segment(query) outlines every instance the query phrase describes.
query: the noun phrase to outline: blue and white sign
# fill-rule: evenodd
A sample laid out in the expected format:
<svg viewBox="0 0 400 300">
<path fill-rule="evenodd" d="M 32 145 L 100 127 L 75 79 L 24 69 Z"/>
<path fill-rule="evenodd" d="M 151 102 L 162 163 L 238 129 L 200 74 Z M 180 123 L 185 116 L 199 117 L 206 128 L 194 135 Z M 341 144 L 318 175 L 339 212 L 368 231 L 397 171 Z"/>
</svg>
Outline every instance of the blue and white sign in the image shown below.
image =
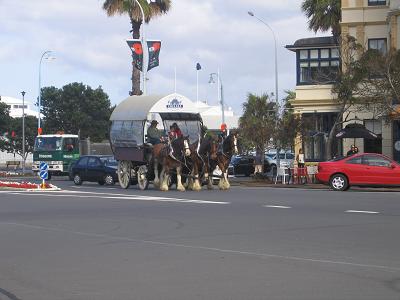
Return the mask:
<svg viewBox="0 0 400 300">
<path fill-rule="evenodd" d="M 48 170 L 49 168 L 47 163 L 43 162 L 41 162 L 39 166 L 40 171 L 39 172 L 39 177 L 44 180 L 47 180 L 48 178 Z"/>
<path fill-rule="evenodd" d="M 48 164 L 44 162 L 41 162 L 39 167 L 40 171 L 46 171 L 47 173 L 48 169 Z"/>
<path fill-rule="evenodd" d="M 47 180 L 48 178 L 48 172 L 47 170 L 43 171 L 45 170 L 41 170 L 39 174 L 40 178 L 44 180 Z"/>
</svg>

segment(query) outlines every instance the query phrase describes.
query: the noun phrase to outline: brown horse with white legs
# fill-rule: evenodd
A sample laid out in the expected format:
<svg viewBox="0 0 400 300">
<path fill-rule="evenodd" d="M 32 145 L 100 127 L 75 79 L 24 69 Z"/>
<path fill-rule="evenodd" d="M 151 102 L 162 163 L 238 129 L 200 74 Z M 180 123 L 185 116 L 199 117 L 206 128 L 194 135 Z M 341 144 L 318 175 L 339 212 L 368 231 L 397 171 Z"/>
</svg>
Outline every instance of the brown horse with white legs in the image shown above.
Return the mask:
<svg viewBox="0 0 400 300">
<path fill-rule="evenodd" d="M 189 172 L 189 176 L 187 176 L 187 182 L 186 180 L 187 189 L 195 191 L 200 191 L 201 189 L 200 176 L 200 172 L 203 168 L 203 161 L 201 157 L 199 155 L 198 151 L 201 144 L 200 139 L 199 140 L 191 144 L 190 143 L 190 148 L 191 154 L 188 161 L 187 166 L 187 171 Z"/>
<path fill-rule="evenodd" d="M 207 182 L 207 189 L 213 189 L 212 180 L 212 170 L 214 170 L 216 166 L 217 154 L 218 148 L 218 144 L 217 140 L 210 136 L 207 136 L 202 139 L 200 146 L 198 149 L 198 155 L 201 160 L 199 163 L 199 167 L 200 173 L 204 176 L 200 176 Z"/>
<path fill-rule="evenodd" d="M 233 155 L 238 153 L 238 135 L 236 132 L 231 134 L 222 141 L 222 150 L 217 153 L 215 162 L 218 166 L 222 173 L 222 177 L 219 182 L 219 189 L 224 190 L 229 189 L 230 185 L 228 178 L 228 170 L 229 164 Z"/>
<path fill-rule="evenodd" d="M 177 190 L 181 191 L 185 191 L 185 188 L 182 184 L 181 175 L 182 177 L 182 169 L 191 153 L 189 146 L 189 141 L 188 137 L 180 137 L 171 141 L 170 146 L 166 145 L 162 148 L 155 159 L 155 171 L 158 170 L 158 164 L 162 165 L 162 170 L 160 174 L 160 190 L 164 191 L 168 191 L 169 187 L 168 184 L 171 171 L 175 169 L 177 176 Z"/>
</svg>

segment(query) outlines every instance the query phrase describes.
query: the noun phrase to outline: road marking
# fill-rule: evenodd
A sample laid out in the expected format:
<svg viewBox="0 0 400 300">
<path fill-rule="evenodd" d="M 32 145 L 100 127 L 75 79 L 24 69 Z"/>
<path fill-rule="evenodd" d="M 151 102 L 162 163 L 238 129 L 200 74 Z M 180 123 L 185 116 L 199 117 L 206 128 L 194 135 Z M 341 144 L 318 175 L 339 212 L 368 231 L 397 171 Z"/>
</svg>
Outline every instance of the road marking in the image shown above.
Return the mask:
<svg viewBox="0 0 400 300">
<path fill-rule="evenodd" d="M 379 214 L 379 212 L 372 211 L 368 211 L 352 210 L 347 210 L 344 212 L 351 213 L 358 213 L 373 214 Z"/>
<path fill-rule="evenodd" d="M 292 208 L 288 206 L 284 206 L 270 205 L 264 205 L 264 207 L 271 208 L 280 208 L 285 209 Z"/>
<path fill-rule="evenodd" d="M 377 269 L 389 272 L 400 272 L 400 267 L 394 267 L 382 265 L 378 265 L 345 261 L 325 259 L 317 259 L 304 257 L 290 256 L 250 251 L 244 251 L 211 247 L 172 243 L 149 240 L 143 240 L 120 236 L 116 236 L 105 234 L 90 233 L 86 232 L 69 230 L 65 229 L 20 223 L 8 222 L 0 222 L 0 225 L 16 226 L 39 230 L 45 230 L 55 232 L 59 232 L 72 234 L 89 237 L 104 238 L 121 241 L 125 241 L 139 243 L 169 247 L 184 248 L 189 249 L 210 251 L 230 254 L 251 256 L 263 258 L 272 258 L 286 260 L 299 261 L 313 263 L 317 263 L 337 265 L 356 267 L 362 268 Z"/>
<path fill-rule="evenodd" d="M 194 203 L 199 204 L 230 204 L 230 202 L 215 201 L 192 199 L 163 197 L 149 196 L 122 194 L 97 193 L 91 192 L 80 192 L 72 191 L 65 193 L 66 191 L 55 193 L 42 193 L 38 192 L 34 194 L 35 196 L 52 197 L 64 197 L 87 198 L 114 199 L 125 200 L 147 201 L 164 202 Z M 12 191 L 7 193 L 10 194 L 28 196 L 32 196 L 32 193 L 22 192 L 16 192 Z M 78 193 L 87 194 L 85 195 L 78 195 Z"/>
</svg>

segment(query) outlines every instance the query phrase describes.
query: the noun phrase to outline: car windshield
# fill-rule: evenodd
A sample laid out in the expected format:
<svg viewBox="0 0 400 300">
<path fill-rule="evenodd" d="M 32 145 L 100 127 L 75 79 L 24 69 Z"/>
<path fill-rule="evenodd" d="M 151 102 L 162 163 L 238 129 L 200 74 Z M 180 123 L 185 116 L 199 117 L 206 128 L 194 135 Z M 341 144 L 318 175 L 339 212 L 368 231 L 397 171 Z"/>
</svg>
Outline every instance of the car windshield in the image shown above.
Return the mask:
<svg viewBox="0 0 400 300">
<path fill-rule="evenodd" d="M 347 157 L 341 156 L 338 156 L 334 157 L 328 161 L 339 161 L 344 159 Z"/>
<path fill-rule="evenodd" d="M 61 137 L 37 137 L 35 140 L 34 151 L 52 151 L 61 150 L 62 144 Z"/>
<path fill-rule="evenodd" d="M 113 166 L 111 167 L 117 166 L 118 162 L 116 161 L 114 157 L 100 157 L 101 162 L 105 165 L 103 166 Z"/>
</svg>

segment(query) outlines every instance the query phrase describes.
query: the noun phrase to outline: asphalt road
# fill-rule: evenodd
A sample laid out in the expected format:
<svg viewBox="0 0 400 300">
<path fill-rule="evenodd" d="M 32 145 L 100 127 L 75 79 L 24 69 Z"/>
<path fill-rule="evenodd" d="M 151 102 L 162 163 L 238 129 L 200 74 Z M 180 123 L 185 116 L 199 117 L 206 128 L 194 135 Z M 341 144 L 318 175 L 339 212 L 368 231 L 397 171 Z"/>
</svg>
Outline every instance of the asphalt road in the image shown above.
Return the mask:
<svg viewBox="0 0 400 300">
<path fill-rule="evenodd" d="M 360 191 L 338 192 L 319 190 L 232 187 L 229 191 L 176 192 L 140 191 L 134 188 L 123 190 L 117 186 L 111 187 L 87 183 L 77 187 L 69 182 L 56 181 L 65 190 L 60 192 L 30 192 L 0 191 L 0 299 L 24 300 L 93 299 L 99 300 L 154 299 L 309 299 L 400 299 L 400 243 L 399 239 L 400 221 L 400 192 L 368 192 Z"/>
</svg>

